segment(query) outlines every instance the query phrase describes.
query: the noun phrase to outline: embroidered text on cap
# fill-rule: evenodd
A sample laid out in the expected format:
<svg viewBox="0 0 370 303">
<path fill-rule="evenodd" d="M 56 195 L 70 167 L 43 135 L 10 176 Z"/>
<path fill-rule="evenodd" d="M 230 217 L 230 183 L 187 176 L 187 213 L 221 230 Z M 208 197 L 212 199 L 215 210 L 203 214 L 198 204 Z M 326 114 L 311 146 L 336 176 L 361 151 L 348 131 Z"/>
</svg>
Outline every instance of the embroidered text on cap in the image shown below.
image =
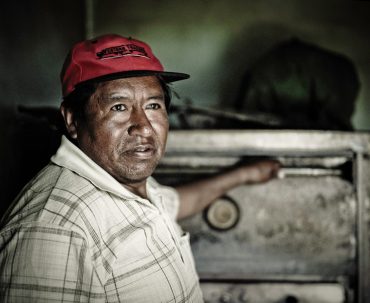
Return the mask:
<svg viewBox="0 0 370 303">
<path fill-rule="evenodd" d="M 129 56 L 137 56 L 149 58 L 144 48 L 134 44 L 124 44 L 126 45 L 122 45 L 106 48 L 96 54 L 99 59 L 118 58 L 118 57 Z"/>
</svg>

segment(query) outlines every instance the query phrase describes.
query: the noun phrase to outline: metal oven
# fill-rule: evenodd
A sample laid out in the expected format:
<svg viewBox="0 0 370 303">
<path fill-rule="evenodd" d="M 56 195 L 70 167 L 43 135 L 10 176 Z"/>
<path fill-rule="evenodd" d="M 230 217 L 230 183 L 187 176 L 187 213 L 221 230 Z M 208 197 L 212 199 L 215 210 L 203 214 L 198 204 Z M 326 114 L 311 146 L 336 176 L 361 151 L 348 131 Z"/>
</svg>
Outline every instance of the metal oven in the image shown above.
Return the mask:
<svg viewBox="0 0 370 303">
<path fill-rule="evenodd" d="M 205 301 L 210 302 L 259 302 L 263 303 L 292 302 L 336 303 L 341 302 L 370 302 L 369 227 L 370 167 L 370 135 L 365 133 L 309 131 L 257 130 L 193 130 L 170 132 L 166 155 L 154 174 L 161 183 L 173 185 L 180 182 L 186 182 L 218 172 L 241 161 L 253 161 L 265 157 L 277 159 L 284 165 L 278 178 L 263 184 L 239 186 L 214 203 L 201 214 L 179 223 L 191 233 L 191 243 Z"/>
</svg>

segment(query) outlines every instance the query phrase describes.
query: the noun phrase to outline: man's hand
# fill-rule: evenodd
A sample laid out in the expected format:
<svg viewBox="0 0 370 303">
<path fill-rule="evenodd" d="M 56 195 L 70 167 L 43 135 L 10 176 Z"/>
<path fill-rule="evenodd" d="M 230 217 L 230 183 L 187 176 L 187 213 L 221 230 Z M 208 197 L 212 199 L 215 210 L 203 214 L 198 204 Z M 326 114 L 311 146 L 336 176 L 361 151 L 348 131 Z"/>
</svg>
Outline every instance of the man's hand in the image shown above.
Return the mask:
<svg viewBox="0 0 370 303">
<path fill-rule="evenodd" d="M 240 175 L 240 179 L 243 180 L 245 184 L 261 183 L 269 181 L 271 179 L 276 177 L 281 165 L 278 161 L 272 160 L 263 160 L 258 162 L 250 164 L 245 164 L 237 168 L 237 170 Z"/>
</svg>

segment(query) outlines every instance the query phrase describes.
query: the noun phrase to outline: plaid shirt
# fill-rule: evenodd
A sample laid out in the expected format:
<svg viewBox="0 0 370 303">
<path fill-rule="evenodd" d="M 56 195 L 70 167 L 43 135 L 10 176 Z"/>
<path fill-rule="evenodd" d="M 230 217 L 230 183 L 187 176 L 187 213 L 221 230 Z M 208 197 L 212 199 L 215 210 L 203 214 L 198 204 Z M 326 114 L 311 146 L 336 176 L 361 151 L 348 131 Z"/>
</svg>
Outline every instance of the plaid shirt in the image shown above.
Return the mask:
<svg viewBox="0 0 370 303">
<path fill-rule="evenodd" d="M 147 189 L 149 200 L 143 199 L 128 191 L 63 136 L 61 145 L 49 164 L 25 187 L 2 221 L 0 236 L 0 301 L 5 302 L 174 302 L 202 302 L 202 297 L 187 234 L 181 234 L 175 219 L 178 208 L 178 197 L 175 190 L 158 185 L 151 177 L 147 182 Z"/>
</svg>

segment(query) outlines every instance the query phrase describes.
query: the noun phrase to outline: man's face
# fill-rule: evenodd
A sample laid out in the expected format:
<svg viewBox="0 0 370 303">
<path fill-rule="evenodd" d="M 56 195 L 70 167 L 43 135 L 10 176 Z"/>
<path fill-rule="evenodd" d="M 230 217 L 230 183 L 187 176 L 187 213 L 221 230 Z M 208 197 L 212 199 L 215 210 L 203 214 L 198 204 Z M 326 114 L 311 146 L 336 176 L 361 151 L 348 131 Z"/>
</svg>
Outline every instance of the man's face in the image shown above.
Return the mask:
<svg viewBox="0 0 370 303">
<path fill-rule="evenodd" d="M 90 99 L 86 109 L 86 120 L 78 122 L 77 133 L 77 139 L 79 148 L 122 184 L 133 184 L 143 181 L 152 174 L 164 152 L 169 125 L 163 90 L 159 81 L 156 76 L 144 76 L 119 79 L 105 82 L 99 84 L 96 91 Z"/>
</svg>

